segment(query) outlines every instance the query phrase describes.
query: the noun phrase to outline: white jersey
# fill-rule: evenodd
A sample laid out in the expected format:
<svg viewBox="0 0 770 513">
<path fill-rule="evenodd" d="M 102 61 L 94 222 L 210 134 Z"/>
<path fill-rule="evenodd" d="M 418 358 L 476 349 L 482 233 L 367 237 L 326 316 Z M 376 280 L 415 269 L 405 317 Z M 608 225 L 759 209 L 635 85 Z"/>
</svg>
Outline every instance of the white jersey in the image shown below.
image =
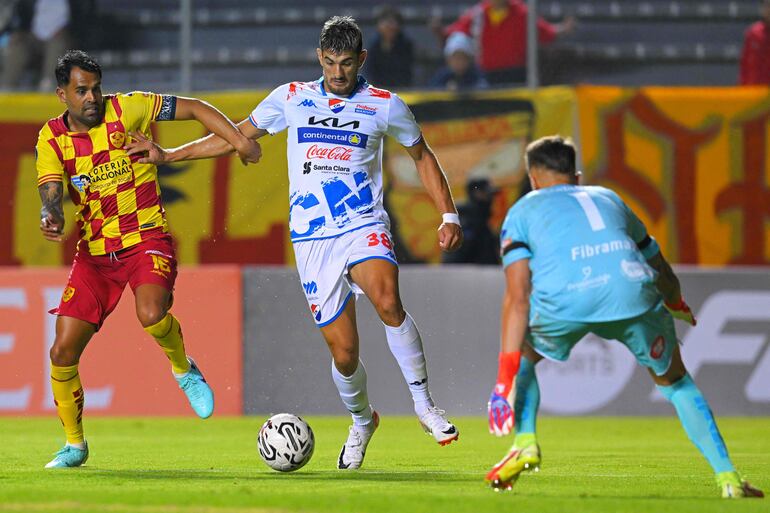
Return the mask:
<svg viewBox="0 0 770 513">
<path fill-rule="evenodd" d="M 339 97 L 326 91 L 322 79 L 312 82 L 294 82 L 278 87 L 254 109 L 249 118 L 255 126 L 273 134 L 289 128 L 287 147 L 290 201 L 289 225 L 292 242 L 334 237 L 367 225 L 382 224 L 389 227 L 389 220 L 382 204 L 382 156 L 384 135 L 388 134 L 407 147 L 417 144 L 421 139 L 420 129 L 407 105 L 395 94 L 369 85 L 363 78 L 359 77 L 357 86 L 348 97 Z"/>
</svg>

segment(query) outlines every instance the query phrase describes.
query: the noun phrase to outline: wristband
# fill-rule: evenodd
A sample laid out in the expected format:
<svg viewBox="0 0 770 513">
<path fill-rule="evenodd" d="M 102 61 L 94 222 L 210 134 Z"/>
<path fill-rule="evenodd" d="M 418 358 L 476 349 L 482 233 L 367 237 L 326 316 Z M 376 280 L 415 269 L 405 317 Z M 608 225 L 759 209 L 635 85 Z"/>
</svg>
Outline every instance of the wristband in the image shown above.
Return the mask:
<svg viewBox="0 0 770 513">
<path fill-rule="evenodd" d="M 505 397 L 509 394 L 511 388 L 515 377 L 520 367 L 521 351 L 515 351 L 513 352 L 500 352 L 499 357 L 499 361 L 497 381 L 495 388 L 495 392 Z"/>
<path fill-rule="evenodd" d="M 455 224 L 459 226 L 461 225 L 459 217 L 459 215 L 455 213 L 443 213 L 442 216 L 442 223 L 447 224 Z"/>
</svg>

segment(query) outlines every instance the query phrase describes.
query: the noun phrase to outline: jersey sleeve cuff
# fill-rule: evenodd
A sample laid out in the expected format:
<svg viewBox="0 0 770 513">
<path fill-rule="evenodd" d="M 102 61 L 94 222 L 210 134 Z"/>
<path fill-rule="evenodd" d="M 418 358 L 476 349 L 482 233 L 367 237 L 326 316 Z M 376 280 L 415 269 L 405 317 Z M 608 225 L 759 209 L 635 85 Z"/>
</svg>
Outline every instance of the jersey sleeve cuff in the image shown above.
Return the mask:
<svg viewBox="0 0 770 513">
<path fill-rule="evenodd" d="M 532 258 L 532 254 L 528 248 L 521 247 L 508 252 L 502 256 L 502 263 L 503 269 L 510 265 L 520 260 Z"/>
<path fill-rule="evenodd" d="M 638 244 L 639 249 L 646 261 L 656 256 L 660 252 L 660 248 L 657 242 L 653 237 L 648 235 L 643 242 L 645 244 Z"/>
<path fill-rule="evenodd" d="M 51 182 L 63 182 L 61 174 L 46 174 L 38 177 L 38 186 Z"/>
</svg>

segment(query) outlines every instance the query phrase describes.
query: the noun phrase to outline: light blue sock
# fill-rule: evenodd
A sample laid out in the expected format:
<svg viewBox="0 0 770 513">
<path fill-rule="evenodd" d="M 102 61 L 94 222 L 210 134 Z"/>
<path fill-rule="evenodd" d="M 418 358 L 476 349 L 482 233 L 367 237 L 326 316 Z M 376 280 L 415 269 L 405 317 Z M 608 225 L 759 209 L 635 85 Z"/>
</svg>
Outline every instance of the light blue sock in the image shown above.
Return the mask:
<svg viewBox="0 0 770 513">
<path fill-rule="evenodd" d="M 515 430 L 517 434 L 531 433 L 534 434 L 536 429 L 536 418 L 540 402 L 540 393 L 539 386 L 535 372 L 535 364 L 527 358 L 522 356 L 519 370 L 516 377 L 515 420 Z"/>
<path fill-rule="evenodd" d="M 674 405 L 682 425 L 690 439 L 707 460 L 716 473 L 734 471 L 734 467 L 729 457 L 727 449 L 708 404 L 701 392 L 688 374 L 671 386 L 656 386 L 666 399 Z"/>
</svg>

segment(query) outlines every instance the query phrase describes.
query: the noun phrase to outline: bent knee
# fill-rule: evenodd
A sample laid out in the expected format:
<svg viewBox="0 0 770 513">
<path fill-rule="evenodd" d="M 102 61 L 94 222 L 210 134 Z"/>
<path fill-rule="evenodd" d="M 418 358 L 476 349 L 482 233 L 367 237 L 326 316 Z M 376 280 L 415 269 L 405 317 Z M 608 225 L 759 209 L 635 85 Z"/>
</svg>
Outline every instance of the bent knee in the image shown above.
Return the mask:
<svg viewBox="0 0 770 513">
<path fill-rule="evenodd" d="M 377 295 L 370 299 L 382 321 L 389 325 L 396 326 L 400 325 L 403 321 L 405 317 L 405 313 L 399 297 L 395 294 L 394 290 Z"/>
<path fill-rule="evenodd" d="M 49 351 L 50 362 L 54 365 L 60 367 L 75 365 L 79 362 L 80 355 L 80 351 L 73 347 L 69 347 L 56 341 Z"/>
<path fill-rule="evenodd" d="M 137 317 L 139 321 L 144 328 L 147 328 L 157 324 L 164 319 L 167 314 L 167 309 L 156 305 L 148 305 L 148 306 L 137 307 Z"/>
</svg>

